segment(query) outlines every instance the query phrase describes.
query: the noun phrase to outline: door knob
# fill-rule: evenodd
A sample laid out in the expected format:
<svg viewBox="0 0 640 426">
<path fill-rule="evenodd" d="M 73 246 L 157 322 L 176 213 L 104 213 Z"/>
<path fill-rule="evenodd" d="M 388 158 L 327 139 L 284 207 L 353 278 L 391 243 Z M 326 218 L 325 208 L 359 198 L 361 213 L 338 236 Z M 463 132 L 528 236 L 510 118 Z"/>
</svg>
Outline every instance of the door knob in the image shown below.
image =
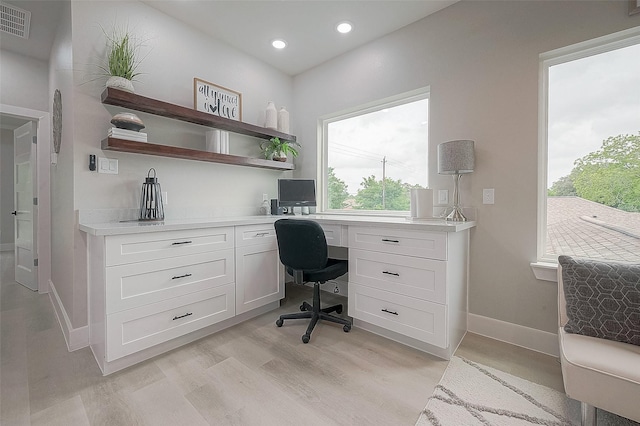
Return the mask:
<svg viewBox="0 0 640 426">
<path fill-rule="evenodd" d="M 17 215 L 17 211 L 14 210 L 11 214 L 13 215 Z"/>
</svg>

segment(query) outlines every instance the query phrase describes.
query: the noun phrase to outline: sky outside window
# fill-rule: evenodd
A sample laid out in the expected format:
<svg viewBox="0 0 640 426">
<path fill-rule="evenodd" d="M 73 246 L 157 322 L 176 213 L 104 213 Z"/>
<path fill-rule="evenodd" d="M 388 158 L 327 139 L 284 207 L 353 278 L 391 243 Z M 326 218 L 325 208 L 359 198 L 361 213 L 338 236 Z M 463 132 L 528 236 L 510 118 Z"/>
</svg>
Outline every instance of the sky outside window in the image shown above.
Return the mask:
<svg viewBox="0 0 640 426">
<path fill-rule="evenodd" d="M 428 99 L 423 99 L 328 123 L 328 167 L 333 169 L 335 176 L 345 183 L 347 192 L 354 197 L 362 187 L 363 179 L 374 176 L 377 181 L 382 181 L 383 173 L 387 179 L 398 181 L 411 186 L 427 187 L 428 129 Z"/>
</svg>

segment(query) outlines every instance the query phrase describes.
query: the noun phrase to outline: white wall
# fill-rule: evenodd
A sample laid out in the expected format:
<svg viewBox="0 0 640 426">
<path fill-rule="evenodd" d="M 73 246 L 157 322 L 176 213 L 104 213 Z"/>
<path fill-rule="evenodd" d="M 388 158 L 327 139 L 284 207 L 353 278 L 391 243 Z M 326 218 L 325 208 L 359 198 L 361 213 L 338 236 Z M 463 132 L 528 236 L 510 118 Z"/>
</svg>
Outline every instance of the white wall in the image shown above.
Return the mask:
<svg viewBox="0 0 640 426">
<path fill-rule="evenodd" d="M 0 129 L 0 224 L 0 245 L 8 247 L 14 243 L 14 216 L 10 214 L 14 207 L 13 191 L 14 186 L 13 169 L 13 161 L 14 131 L 7 129 Z"/>
<path fill-rule="evenodd" d="M 53 94 L 56 89 L 60 90 L 63 108 L 62 117 L 62 138 L 57 163 L 50 168 L 51 219 L 51 280 L 59 297 L 63 304 L 73 326 L 80 326 L 86 324 L 86 314 L 82 315 L 82 309 L 86 309 L 86 286 L 74 282 L 74 265 L 79 262 L 73 257 L 75 223 L 73 206 L 74 186 L 73 176 L 74 128 L 74 92 L 72 52 L 71 11 L 70 1 L 60 4 L 65 9 L 60 12 L 60 20 L 52 46 L 49 64 L 49 77 L 48 81 L 49 105 L 53 105 Z M 81 304 L 80 314 L 76 313 L 77 299 L 85 299 Z M 51 106 L 47 110 L 53 112 Z"/>
<path fill-rule="evenodd" d="M 295 77 L 294 82 L 294 113 L 298 118 L 298 137 L 308 145 L 300 158 L 302 165 L 296 174 L 312 178 L 316 176 L 316 150 L 308 148 L 316 138 L 318 117 L 429 85 L 431 89 L 429 182 L 432 188 L 452 188 L 451 177 L 437 175 L 436 144 L 454 139 L 474 139 L 476 143 L 476 170 L 462 181 L 462 201 L 478 208 L 478 224 L 471 234 L 469 305 L 471 313 L 550 332 L 556 331 L 556 284 L 535 280 L 529 265 L 536 257 L 538 57 L 543 52 L 640 25 L 640 15 L 628 17 L 626 1 L 608 2 L 475 1 L 457 3 L 435 14 Z M 496 205 L 481 205 L 482 188 L 495 188 Z"/>
<path fill-rule="evenodd" d="M 267 101 L 272 100 L 278 105 L 292 105 L 292 78 L 257 60 L 199 32 L 139 2 L 71 2 L 74 76 L 72 141 L 73 169 L 73 209 L 137 209 L 141 183 L 151 167 L 155 168 L 162 187 L 170 195 L 165 217 L 183 217 L 191 215 L 214 216 L 238 214 L 256 214 L 264 193 L 276 197 L 277 179 L 292 173 L 100 150 L 101 140 L 106 137 L 112 115 L 123 110 L 101 104 L 100 97 L 106 79 L 90 81 L 95 75 L 97 62 L 104 56 L 104 35 L 100 26 L 108 30 L 114 25 L 125 26 L 146 41 L 145 57 L 140 69 L 143 74 L 135 84 L 137 94 L 193 108 L 193 77 L 199 78 L 241 92 L 243 96 L 243 122 L 261 125 Z M 73 277 L 69 283 L 56 283 L 56 287 L 65 285 L 69 291 L 62 299 L 67 311 L 72 310 L 74 328 L 86 325 L 86 242 L 82 233 L 74 229 L 72 251 L 66 233 L 63 239 L 65 253 L 59 256 L 74 262 Z M 204 145 L 206 128 L 137 112 L 146 125 L 149 141 L 162 144 Z M 88 170 L 89 154 L 119 159 L 119 175 L 99 174 Z M 258 139 L 231 134 L 231 154 L 259 156 Z M 64 200 L 68 199 L 68 187 L 64 186 Z M 69 216 L 65 216 L 65 229 L 68 225 Z M 296 132 L 294 119 L 291 131 Z"/>
<path fill-rule="evenodd" d="M 49 111 L 47 92 L 48 94 L 48 70 L 46 62 L 31 58 L 5 50 L 0 50 L 0 74 L 2 77 L 0 80 L 0 103 L 8 105 L 42 111 Z"/>
</svg>

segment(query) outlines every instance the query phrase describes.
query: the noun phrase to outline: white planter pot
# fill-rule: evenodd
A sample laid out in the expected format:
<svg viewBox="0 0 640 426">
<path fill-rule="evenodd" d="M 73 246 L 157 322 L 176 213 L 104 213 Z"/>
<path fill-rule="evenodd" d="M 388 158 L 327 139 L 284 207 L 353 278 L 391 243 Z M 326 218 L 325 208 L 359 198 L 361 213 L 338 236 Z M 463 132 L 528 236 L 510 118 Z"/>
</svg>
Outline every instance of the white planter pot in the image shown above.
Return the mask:
<svg viewBox="0 0 640 426">
<path fill-rule="evenodd" d="M 122 77 L 113 76 L 108 79 L 106 83 L 106 87 L 114 88 L 122 90 L 129 92 L 134 93 L 134 89 L 133 85 L 131 81 Z"/>
</svg>

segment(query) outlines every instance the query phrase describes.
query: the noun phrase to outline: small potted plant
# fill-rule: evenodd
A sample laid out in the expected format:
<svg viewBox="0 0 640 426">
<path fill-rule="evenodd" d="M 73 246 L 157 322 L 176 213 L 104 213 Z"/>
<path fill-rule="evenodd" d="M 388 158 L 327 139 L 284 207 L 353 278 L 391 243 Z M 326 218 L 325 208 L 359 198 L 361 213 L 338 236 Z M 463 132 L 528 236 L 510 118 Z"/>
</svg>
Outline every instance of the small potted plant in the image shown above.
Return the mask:
<svg viewBox="0 0 640 426">
<path fill-rule="evenodd" d="M 107 59 L 106 64 L 100 67 L 103 73 L 109 77 L 106 83 L 106 87 L 111 87 L 131 92 L 134 92 L 132 81 L 141 73 L 136 71 L 141 61 L 139 57 L 139 51 L 142 44 L 140 41 L 136 40 L 135 36 L 126 29 L 119 30 L 115 28 L 110 34 L 104 31 L 107 41 Z"/>
<path fill-rule="evenodd" d="M 287 161 L 287 155 L 290 154 L 294 157 L 297 157 L 298 151 L 292 146 L 295 145 L 301 148 L 301 145 L 294 141 L 281 140 L 279 137 L 274 137 L 267 141 L 262 142 L 260 146 L 263 151 L 265 158 L 268 159 L 270 158 L 276 161 Z"/>
</svg>

